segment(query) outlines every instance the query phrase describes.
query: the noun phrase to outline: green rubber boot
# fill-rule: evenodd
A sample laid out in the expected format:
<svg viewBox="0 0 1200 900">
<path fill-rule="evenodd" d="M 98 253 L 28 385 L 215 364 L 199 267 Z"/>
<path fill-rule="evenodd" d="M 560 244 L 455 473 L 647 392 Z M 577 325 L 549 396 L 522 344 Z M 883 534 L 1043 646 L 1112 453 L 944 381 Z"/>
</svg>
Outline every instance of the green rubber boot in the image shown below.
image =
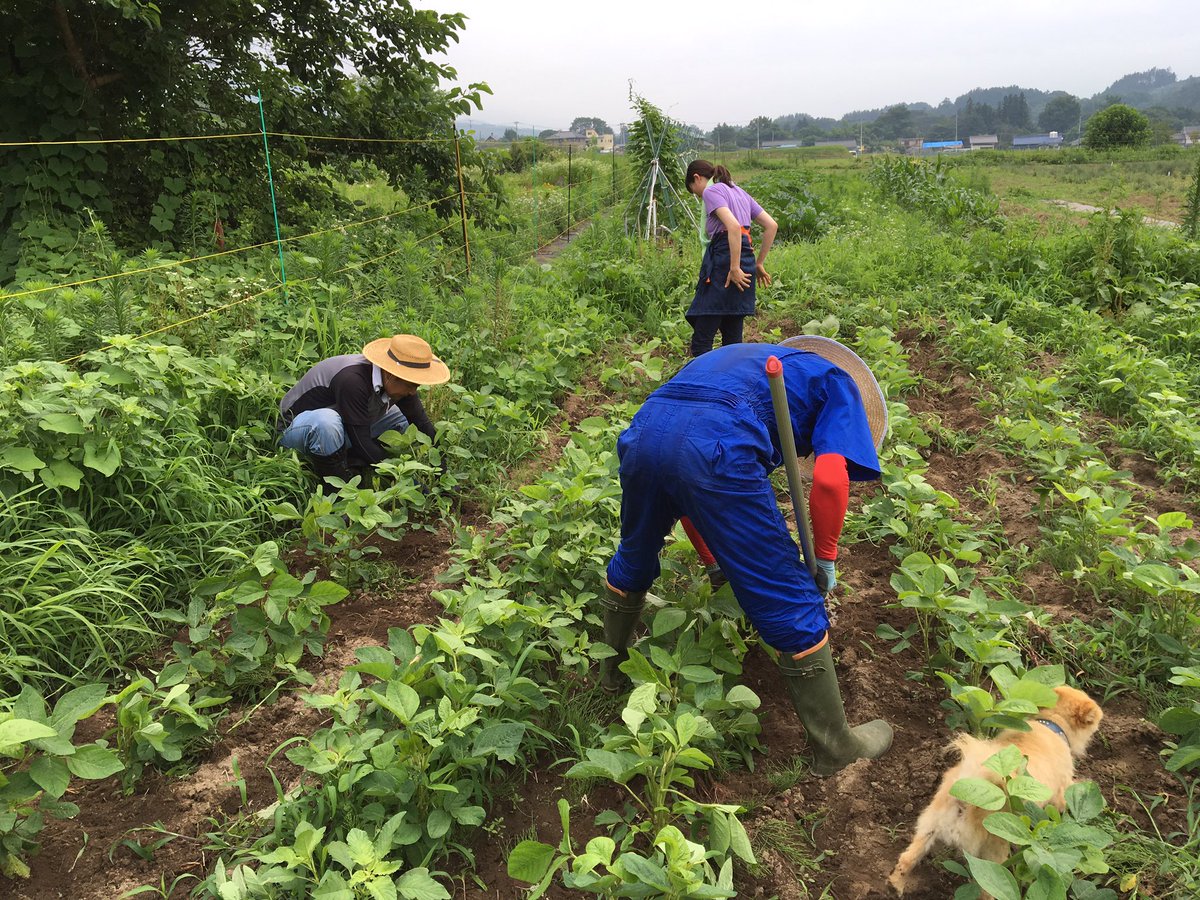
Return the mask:
<svg viewBox="0 0 1200 900">
<path fill-rule="evenodd" d="M 779 665 L 795 709 L 806 731 L 814 756 L 812 771 L 819 776 L 831 776 L 859 758 L 875 759 L 886 753 L 892 744 L 893 730 L 885 720 L 876 720 L 852 728 L 848 726 L 836 675 L 830 645 L 826 645 L 796 661 L 785 654 L 780 656 Z"/>
<path fill-rule="evenodd" d="M 603 610 L 603 641 L 617 651 L 616 655 L 601 661 L 601 685 L 607 692 L 618 693 L 628 685 L 628 679 L 617 667 L 628 658 L 628 645 L 634 629 L 639 621 L 647 591 L 629 592 L 624 597 L 607 586 L 599 601 Z"/>
</svg>

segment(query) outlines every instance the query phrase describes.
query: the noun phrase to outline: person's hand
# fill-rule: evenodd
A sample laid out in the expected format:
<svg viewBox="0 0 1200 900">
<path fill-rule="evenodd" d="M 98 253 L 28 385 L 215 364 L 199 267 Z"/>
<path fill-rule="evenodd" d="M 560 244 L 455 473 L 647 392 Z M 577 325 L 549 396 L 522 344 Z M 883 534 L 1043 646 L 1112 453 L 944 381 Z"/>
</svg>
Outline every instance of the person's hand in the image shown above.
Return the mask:
<svg viewBox="0 0 1200 900">
<path fill-rule="evenodd" d="M 823 597 L 827 597 L 837 585 L 835 561 L 817 558 L 816 563 L 815 579 L 817 588 Z"/>
<path fill-rule="evenodd" d="M 772 282 L 772 278 L 761 262 L 756 265 L 756 275 L 759 286 L 769 286 Z"/>
<path fill-rule="evenodd" d="M 730 268 L 725 285 L 726 289 L 732 284 L 736 286 L 739 291 L 744 291 L 752 282 L 751 276 L 745 272 L 739 267 L 734 266 Z"/>
</svg>

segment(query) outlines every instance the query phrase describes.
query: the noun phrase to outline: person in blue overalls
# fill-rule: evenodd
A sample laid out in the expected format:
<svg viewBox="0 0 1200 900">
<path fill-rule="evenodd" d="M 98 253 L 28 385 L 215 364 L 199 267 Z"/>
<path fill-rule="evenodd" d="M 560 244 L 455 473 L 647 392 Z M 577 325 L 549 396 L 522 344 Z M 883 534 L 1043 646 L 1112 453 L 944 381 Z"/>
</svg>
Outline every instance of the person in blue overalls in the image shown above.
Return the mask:
<svg viewBox="0 0 1200 900">
<path fill-rule="evenodd" d="M 770 285 L 771 279 L 764 265 L 778 228 L 777 224 L 747 192 L 736 185 L 727 169 L 704 160 L 694 160 L 686 169 L 685 184 L 688 191 L 703 198 L 705 213 L 705 230 L 708 240 L 702 262 L 694 298 L 686 316 L 693 329 L 690 355 L 698 356 L 711 350 L 717 330 L 721 331 L 723 347 L 742 342 L 744 317 L 755 313 L 755 283 Z M 763 229 L 761 250 L 756 260 L 750 237 L 751 222 L 758 222 Z"/>
<path fill-rule="evenodd" d="M 869 368 L 841 344 L 822 338 L 795 338 L 818 352 L 755 343 L 727 346 L 696 358 L 649 397 L 618 440 L 622 494 L 620 546 L 608 567 L 603 599 L 604 639 L 618 654 L 602 662 L 602 682 L 608 690 L 620 690 L 626 681 L 617 668 L 624 659 L 647 592 L 660 573 L 659 555 L 666 536 L 681 517 L 688 517 L 717 561 L 743 611 L 766 643 L 779 652 L 779 667 L 815 755 L 814 773 L 827 776 L 860 758 L 877 758 L 891 746 L 892 728 L 881 719 L 851 729 L 847 724 L 828 639 L 829 619 L 823 597 L 835 586 L 837 546 L 847 508 L 850 480 L 863 481 L 881 477 L 873 428 L 882 440 L 887 409 Z M 809 573 L 781 513 L 768 475 L 783 462 L 765 365 L 772 354 L 781 360 L 798 456 L 816 455 L 809 503 L 817 562 L 817 580 Z"/>
</svg>

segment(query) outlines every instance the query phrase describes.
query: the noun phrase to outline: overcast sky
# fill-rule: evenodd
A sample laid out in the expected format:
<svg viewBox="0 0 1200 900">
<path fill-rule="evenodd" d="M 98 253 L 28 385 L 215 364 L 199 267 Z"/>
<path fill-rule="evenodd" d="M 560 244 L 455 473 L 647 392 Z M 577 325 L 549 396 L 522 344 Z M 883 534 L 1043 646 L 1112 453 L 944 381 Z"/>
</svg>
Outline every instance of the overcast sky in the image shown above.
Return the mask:
<svg viewBox="0 0 1200 900">
<path fill-rule="evenodd" d="M 469 18 L 460 42 L 447 56 L 463 83 L 486 80 L 494 92 L 476 118 L 488 122 L 563 129 L 577 116 L 599 116 L 612 125 L 629 120 L 628 83 L 675 118 L 707 128 L 721 121 L 743 124 L 757 115 L 777 116 L 797 112 L 837 118 L 849 111 L 917 101 L 934 104 L 976 88 L 1014 84 L 1090 96 L 1126 74 L 1156 66 L 1173 69 L 1180 79 L 1200 73 L 1200 0 L 1042 0 L 885 2 L 881 0 L 719 2 L 516 0 L 418 0 L 417 5 L 443 12 L 464 12 Z"/>
</svg>

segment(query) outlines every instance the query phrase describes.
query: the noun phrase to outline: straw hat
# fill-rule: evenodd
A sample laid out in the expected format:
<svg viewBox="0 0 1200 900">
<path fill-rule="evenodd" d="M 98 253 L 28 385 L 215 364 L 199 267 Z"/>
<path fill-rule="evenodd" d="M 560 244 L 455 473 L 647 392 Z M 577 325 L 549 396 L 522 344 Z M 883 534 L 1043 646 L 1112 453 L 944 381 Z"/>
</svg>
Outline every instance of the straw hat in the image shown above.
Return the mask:
<svg viewBox="0 0 1200 900">
<path fill-rule="evenodd" d="M 783 340 L 780 345 L 816 354 L 847 372 L 857 385 L 866 413 L 869 426 L 877 451 L 881 448 L 888 429 L 888 417 L 886 400 L 876 379 L 865 362 L 850 349 L 838 342 L 827 337 L 812 335 L 800 335 Z"/>
<path fill-rule="evenodd" d="M 430 346 L 425 340 L 411 334 L 400 334 L 389 338 L 382 338 L 369 343 L 361 350 L 367 359 L 385 371 L 407 382 L 422 385 L 440 384 L 450 380 L 449 368 L 432 353 Z"/>
</svg>

